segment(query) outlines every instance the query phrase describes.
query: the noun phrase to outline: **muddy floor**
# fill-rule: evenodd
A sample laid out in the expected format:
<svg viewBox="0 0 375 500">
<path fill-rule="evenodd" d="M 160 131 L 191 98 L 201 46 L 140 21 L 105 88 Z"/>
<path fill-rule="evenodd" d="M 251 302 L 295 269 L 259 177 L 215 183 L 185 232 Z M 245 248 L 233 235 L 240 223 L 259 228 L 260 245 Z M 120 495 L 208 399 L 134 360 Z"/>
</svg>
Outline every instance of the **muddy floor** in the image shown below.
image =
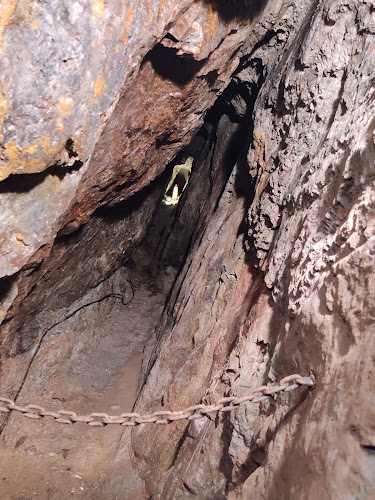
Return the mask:
<svg viewBox="0 0 375 500">
<path fill-rule="evenodd" d="M 52 410 L 67 409 L 83 415 L 96 411 L 117 415 L 131 410 L 134 404 L 143 351 L 151 343 L 155 327 L 164 307 L 166 296 L 175 277 L 174 271 L 164 273 L 162 280 L 151 279 L 132 270 L 122 268 L 85 297 L 81 298 L 75 313 L 48 332 L 32 364 L 18 400 L 19 404 L 37 404 Z M 123 491 L 121 498 L 134 498 L 141 499 L 147 497 L 142 481 L 131 468 L 130 455 L 127 468 L 122 461 L 120 469 L 114 459 L 122 434 L 131 431 L 120 426 L 108 426 L 101 428 L 93 428 L 82 423 L 71 425 L 58 424 L 48 419 L 30 420 L 13 411 L 0 438 L 0 499 L 7 500 L 82 498 L 87 499 L 118 498 L 108 490 L 108 484 L 117 484 L 117 491 Z M 116 293 L 121 288 L 127 303 L 112 297 L 81 307 L 112 292 Z"/>
</svg>

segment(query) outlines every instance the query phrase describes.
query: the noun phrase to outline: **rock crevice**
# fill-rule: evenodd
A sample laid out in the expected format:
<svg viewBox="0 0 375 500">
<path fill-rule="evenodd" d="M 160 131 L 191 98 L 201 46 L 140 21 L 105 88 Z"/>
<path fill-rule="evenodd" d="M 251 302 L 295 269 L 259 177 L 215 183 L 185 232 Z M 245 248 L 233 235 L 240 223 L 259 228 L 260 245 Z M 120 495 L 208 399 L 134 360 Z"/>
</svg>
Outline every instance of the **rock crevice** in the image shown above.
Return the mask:
<svg viewBox="0 0 375 500">
<path fill-rule="evenodd" d="M 101 479 L 85 476 L 85 494 L 117 499 L 126 493 L 137 498 L 210 499 L 370 498 L 375 494 L 373 405 L 370 397 L 375 387 L 373 338 L 374 319 L 375 191 L 374 8 L 369 0 L 200 2 L 151 0 L 137 7 L 133 2 L 93 2 L 90 7 L 66 0 L 27 8 L 16 1 L 0 15 L 0 64 L 6 84 L 0 94 L 1 244 L 1 392 L 24 398 L 26 388 L 35 398 L 58 394 L 58 362 L 71 366 L 81 358 L 80 378 L 59 366 L 67 385 L 80 395 L 73 402 L 84 407 L 84 393 L 95 405 L 110 379 L 108 375 L 95 379 L 96 394 L 86 388 L 94 375 L 85 371 L 90 353 L 100 365 L 99 351 L 114 380 L 123 380 L 117 371 L 136 344 L 137 390 L 135 410 L 143 413 L 213 402 L 226 395 L 246 396 L 252 388 L 277 381 L 290 373 L 315 374 L 316 388 L 279 394 L 260 404 L 246 403 L 234 412 L 160 426 L 141 426 L 116 434 L 107 455 L 100 438 L 95 444 L 113 466 L 101 468 Z M 94 307 L 91 326 L 88 311 L 68 315 L 104 294 L 124 294 L 129 278 L 135 285 L 135 301 L 128 313 L 104 302 Z M 161 204 L 174 167 L 193 157 L 189 182 L 174 207 Z M 17 459 L 19 422 L 11 415 L 3 439 L 4 450 Z M 114 309 L 126 334 L 108 333 L 102 313 L 111 315 Z M 22 61 L 44 77 L 23 79 Z M 149 318 L 138 329 L 135 306 Z M 11 55 L 15 43 L 20 47 L 17 59 Z M 51 498 L 64 492 L 62 482 Z M 64 443 L 78 437 L 64 433 Z M 83 459 L 74 447 L 74 461 Z M 56 397 L 69 398 L 66 390 Z M 44 390 L 42 380 L 51 377 Z M 130 472 L 125 480 L 120 469 Z M 59 78 L 61 64 L 67 69 Z"/>
</svg>

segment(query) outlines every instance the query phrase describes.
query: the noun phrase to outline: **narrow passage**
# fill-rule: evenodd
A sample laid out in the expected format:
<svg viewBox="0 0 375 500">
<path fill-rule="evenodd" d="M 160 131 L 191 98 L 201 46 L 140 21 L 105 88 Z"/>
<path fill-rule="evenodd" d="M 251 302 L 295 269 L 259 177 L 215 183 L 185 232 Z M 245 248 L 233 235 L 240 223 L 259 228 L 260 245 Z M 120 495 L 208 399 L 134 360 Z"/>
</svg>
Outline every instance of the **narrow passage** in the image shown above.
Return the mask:
<svg viewBox="0 0 375 500">
<path fill-rule="evenodd" d="M 153 278 L 143 270 L 139 273 L 137 265 L 122 268 L 80 300 L 78 305 L 73 304 L 71 310 L 79 309 L 76 313 L 49 331 L 33 363 L 18 399 L 19 404 L 39 404 L 51 410 L 68 409 L 84 415 L 96 411 L 114 414 L 131 411 L 135 400 L 143 352 L 147 347 L 163 309 L 167 295 L 176 274 L 173 268 L 168 268 L 161 279 Z M 0 443 L 2 499 L 27 499 L 68 498 L 101 498 L 103 484 L 111 474 L 117 474 L 113 460 L 124 428 L 120 426 L 107 426 L 103 428 L 91 428 L 84 424 L 65 425 L 56 423 L 47 418 L 37 421 L 28 419 L 13 411 L 3 432 Z M 129 495 L 135 494 L 138 499 L 143 491 L 142 480 L 132 471 L 129 459 L 129 470 L 120 472 L 127 482 L 125 486 Z M 89 303 L 110 293 L 117 293 L 131 296 L 130 282 L 134 288 L 134 297 L 127 306 L 113 296 L 81 308 L 81 304 Z"/>
</svg>

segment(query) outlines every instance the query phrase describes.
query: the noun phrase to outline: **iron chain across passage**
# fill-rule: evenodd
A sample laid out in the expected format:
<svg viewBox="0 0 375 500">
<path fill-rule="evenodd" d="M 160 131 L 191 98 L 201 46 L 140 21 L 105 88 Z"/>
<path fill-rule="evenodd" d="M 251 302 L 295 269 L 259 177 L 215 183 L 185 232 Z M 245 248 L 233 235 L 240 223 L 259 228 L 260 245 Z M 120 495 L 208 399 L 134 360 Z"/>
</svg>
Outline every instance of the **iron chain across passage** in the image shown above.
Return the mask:
<svg viewBox="0 0 375 500">
<path fill-rule="evenodd" d="M 242 404 L 246 402 L 258 403 L 268 399 L 274 394 L 282 392 L 290 392 L 302 386 L 306 386 L 313 388 L 315 384 L 315 378 L 312 374 L 308 377 L 303 377 L 298 374 L 293 374 L 282 379 L 277 386 L 267 385 L 259 387 L 253 390 L 247 396 L 241 397 L 230 396 L 221 398 L 215 403 L 210 405 L 200 404 L 191 406 L 179 411 L 171 411 L 161 410 L 148 414 L 142 415 L 138 413 L 124 413 L 118 416 L 112 416 L 105 413 L 92 413 L 86 416 L 79 416 L 75 412 L 66 410 L 60 410 L 56 412 L 47 410 L 40 406 L 30 404 L 26 406 L 17 405 L 14 400 L 4 397 L 0 397 L 0 414 L 7 414 L 13 411 L 20 412 L 26 417 L 32 419 L 40 419 L 44 417 L 52 417 L 56 423 L 71 424 L 78 422 L 86 423 L 90 426 L 96 426 L 101 427 L 111 424 L 118 424 L 124 426 L 134 426 L 147 423 L 166 424 L 183 419 L 192 420 L 198 419 L 210 413 L 217 412 L 222 413 L 234 410 Z"/>
</svg>

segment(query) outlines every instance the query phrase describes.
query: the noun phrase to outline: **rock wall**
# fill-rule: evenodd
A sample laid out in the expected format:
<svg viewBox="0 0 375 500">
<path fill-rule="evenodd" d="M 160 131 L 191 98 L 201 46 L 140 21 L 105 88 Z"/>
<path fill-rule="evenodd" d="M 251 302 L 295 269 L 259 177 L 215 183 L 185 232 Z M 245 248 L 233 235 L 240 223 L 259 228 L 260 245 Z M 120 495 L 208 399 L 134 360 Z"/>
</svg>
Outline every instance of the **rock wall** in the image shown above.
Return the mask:
<svg viewBox="0 0 375 500">
<path fill-rule="evenodd" d="M 217 498 L 290 499 L 371 498 L 375 493 L 374 456 L 374 410 L 371 395 L 375 387 L 373 330 L 374 324 L 374 177 L 374 8 L 367 2 L 326 1 L 285 6 L 284 14 L 265 31 L 234 77 L 239 91 L 234 103 L 255 101 L 249 132 L 251 145 L 239 154 L 236 167 L 203 236 L 198 237 L 177 283 L 159 329 L 159 343 L 150 364 L 150 373 L 137 405 L 139 411 L 185 407 L 203 401 L 213 402 L 223 395 L 246 395 L 251 388 L 280 379 L 289 373 L 316 374 L 316 388 L 280 396 L 261 405 L 249 404 L 229 415 L 175 425 L 137 428 L 132 435 L 135 463 L 147 481 L 152 498 Z"/>
<path fill-rule="evenodd" d="M 187 144 L 203 123 L 203 115 L 227 84 L 239 62 L 240 49 L 251 32 L 249 20 L 223 20 L 210 4 L 195 4 L 191 2 L 157 1 L 143 2 L 141 9 L 132 1 L 122 3 L 97 0 L 90 3 L 66 0 L 46 4 L 11 1 L 1 10 L 2 92 L 2 138 L 1 161 L 2 194 L 1 276 L 11 276 L 24 266 L 40 247 L 53 239 L 58 232 L 68 233 L 78 228 L 99 205 L 122 201 L 146 185 L 159 174 L 182 147 Z M 13 177 L 25 173 L 33 174 L 25 178 Z"/>
<path fill-rule="evenodd" d="M 3 359 L 19 354 L 39 343 L 44 333 L 56 320 L 53 309 L 67 306 L 118 267 L 144 233 L 157 199 L 148 202 L 138 214 L 103 229 L 100 215 L 90 220 L 91 215 L 102 206 L 113 208 L 119 218 L 132 211 L 138 200 L 126 201 L 162 173 L 172 158 L 188 143 L 202 125 L 205 113 L 228 84 L 239 61 L 248 36 L 252 33 L 251 22 L 260 13 L 261 5 L 248 11 L 246 17 L 239 19 L 224 15 L 223 7 L 208 3 L 151 1 L 142 3 L 142 8 L 134 1 L 123 2 L 95 0 L 89 3 L 69 0 L 46 3 L 13 1 L 6 2 L 0 9 L 1 93 L 0 207 L 0 278 L 0 320 L 3 324 L 1 340 Z M 102 260 L 103 250 L 99 244 L 92 244 L 89 251 L 75 251 L 74 241 L 88 242 L 94 233 L 113 257 L 92 276 L 92 263 Z M 71 243 L 64 245 L 57 237 L 65 237 L 74 232 Z M 50 310 L 41 323 L 34 317 L 42 310 Z M 60 269 L 61 275 L 48 278 L 51 269 Z M 81 280 L 77 279 L 75 257 L 79 260 Z M 34 314 L 31 324 L 24 319 Z M 60 279 L 66 284 L 55 287 Z M 17 383 L 10 393 L 17 393 Z"/>
<path fill-rule="evenodd" d="M 187 257 L 158 328 L 154 348 L 144 363 L 144 383 L 137 402 L 139 412 L 178 408 L 203 401 L 212 402 L 224 395 L 246 395 L 251 388 L 295 372 L 316 374 L 316 388 L 282 395 L 260 405 L 246 404 L 234 413 L 166 426 L 146 426 L 124 431 L 115 466 L 130 452 L 152 498 L 211 498 L 297 499 L 370 498 L 375 495 L 374 460 L 375 435 L 372 396 L 374 389 L 374 243 L 375 237 L 374 56 L 375 12 L 371 1 L 322 0 L 308 1 L 201 2 L 152 0 L 148 2 L 56 1 L 46 3 L 9 0 L 0 7 L 0 116 L 1 134 L 0 167 L 1 247 L 2 391 L 16 395 L 36 345 L 77 299 L 119 267 L 142 238 L 163 188 L 163 179 L 144 190 L 200 129 L 206 112 L 225 90 L 215 131 L 200 163 L 211 182 L 206 200 L 198 176 L 194 182 L 199 212 L 187 190 L 179 214 L 197 228 L 182 247 Z M 161 255 L 169 255 L 183 231 L 177 220 Z M 124 492 L 109 484 L 109 490 L 117 499 Z"/>
</svg>

